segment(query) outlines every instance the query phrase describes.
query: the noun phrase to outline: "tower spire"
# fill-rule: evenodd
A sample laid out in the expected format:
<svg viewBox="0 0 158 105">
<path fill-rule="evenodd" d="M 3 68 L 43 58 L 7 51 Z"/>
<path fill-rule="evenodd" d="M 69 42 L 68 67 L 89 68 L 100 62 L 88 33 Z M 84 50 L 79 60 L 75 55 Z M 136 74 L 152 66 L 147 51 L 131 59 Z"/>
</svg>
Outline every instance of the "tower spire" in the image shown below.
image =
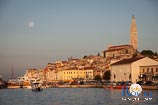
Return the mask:
<svg viewBox="0 0 158 105">
<path fill-rule="evenodd" d="M 135 16 L 133 14 L 132 16 L 132 21 L 130 29 L 130 46 L 131 44 L 136 51 L 138 47 L 138 34 L 137 29 Z"/>
</svg>

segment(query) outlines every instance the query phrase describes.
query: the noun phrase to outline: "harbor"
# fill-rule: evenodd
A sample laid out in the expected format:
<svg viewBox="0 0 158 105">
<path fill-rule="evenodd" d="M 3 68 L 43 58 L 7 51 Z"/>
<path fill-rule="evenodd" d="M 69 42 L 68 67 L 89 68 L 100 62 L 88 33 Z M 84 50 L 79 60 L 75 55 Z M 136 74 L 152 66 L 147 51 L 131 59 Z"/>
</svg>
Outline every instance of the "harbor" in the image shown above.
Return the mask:
<svg viewBox="0 0 158 105">
<path fill-rule="evenodd" d="M 108 105 L 127 105 L 140 104 L 140 102 L 122 101 L 122 99 L 121 90 L 119 89 L 112 90 L 108 89 L 98 88 L 48 88 L 41 92 L 33 92 L 27 89 L 12 89 L 14 90 L 8 89 L 4 89 L 0 90 L 0 97 L 1 105 L 86 105 L 105 105 L 105 103 L 108 103 Z M 152 101 L 147 101 L 144 103 L 141 104 L 146 105 L 157 105 L 158 101 L 157 102 L 158 95 L 157 97 L 158 91 L 152 90 Z"/>
<path fill-rule="evenodd" d="M 0 84 L 0 105 L 158 105 L 158 21 L 158 0 L 0 0 Z"/>
</svg>

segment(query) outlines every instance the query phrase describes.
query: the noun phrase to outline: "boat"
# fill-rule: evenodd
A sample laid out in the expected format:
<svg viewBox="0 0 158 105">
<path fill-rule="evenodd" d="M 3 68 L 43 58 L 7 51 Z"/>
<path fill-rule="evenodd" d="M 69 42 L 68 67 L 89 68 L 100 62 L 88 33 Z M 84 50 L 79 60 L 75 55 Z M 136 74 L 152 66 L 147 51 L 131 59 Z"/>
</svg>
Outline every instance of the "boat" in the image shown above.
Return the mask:
<svg viewBox="0 0 158 105">
<path fill-rule="evenodd" d="M 32 91 L 42 91 L 43 90 L 40 85 L 39 83 L 33 83 L 32 87 Z"/>
<path fill-rule="evenodd" d="M 42 87 L 42 85 L 39 81 L 35 80 L 35 81 L 31 83 L 31 87 L 32 91 L 37 91 L 38 92 L 43 90 Z"/>
</svg>

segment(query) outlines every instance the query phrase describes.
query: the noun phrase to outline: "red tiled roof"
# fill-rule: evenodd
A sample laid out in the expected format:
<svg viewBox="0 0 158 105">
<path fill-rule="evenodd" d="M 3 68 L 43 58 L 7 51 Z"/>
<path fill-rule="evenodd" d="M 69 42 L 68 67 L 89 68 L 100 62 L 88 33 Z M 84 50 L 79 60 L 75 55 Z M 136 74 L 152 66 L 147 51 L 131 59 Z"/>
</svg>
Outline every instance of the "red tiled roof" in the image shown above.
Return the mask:
<svg viewBox="0 0 158 105">
<path fill-rule="evenodd" d="M 117 51 L 118 50 L 125 49 L 123 48 L 118 48 L 114 49 L 110 49 L 104 51 L 106 52 Z"/>
<path fill-rule="evenodd" d="M 145 57 L 135 57 L 128 59 L 124 59 L 115 63 L 111 64 L 113 65 L 115 65 L 128 64 L 134 62 L 143 58 Z"/>
<path fill-rule="evenodd" d="M 118 45 L 116 46 L 111 46 L 107 49 L 112 49 L 110 48 L 114 49 L 112 48 L 123 47 L 127 47 L 125 46 L 130 47 L 132 46 L 130 45 Z"/>
<path fill-rule="evenodd" d="M 117 45 L 119 46 L 114 46 L 108 47 L 108 49 L 103 52 L 106 52 L 114 51 L 118 50 L 125 49 L 125 47 L 133 47 L 130 45 Z"/>
</svg>

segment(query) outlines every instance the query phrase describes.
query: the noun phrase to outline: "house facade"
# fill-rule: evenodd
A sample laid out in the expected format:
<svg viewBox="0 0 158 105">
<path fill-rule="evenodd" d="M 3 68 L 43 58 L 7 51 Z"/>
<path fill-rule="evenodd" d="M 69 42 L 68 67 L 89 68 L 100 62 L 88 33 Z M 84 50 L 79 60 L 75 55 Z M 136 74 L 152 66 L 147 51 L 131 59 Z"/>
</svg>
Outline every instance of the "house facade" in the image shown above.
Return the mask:
<svg viewBox="0 0 158 105">
<path fill-rule="evenodd" d="M 146 57 L 133 57 L 135 58 L 126 59 L 119 61 L 111 65 L 111 81 L 117 82 L 122 81 L 132 81 L 130 82 L 136 83 L 136 82 L 144 79 L 146 81 L 153 81 L 155 79 L 154 76 L 157 76 L 158 66 L 158 62 L 150 58 Z M 151 75 L 148 75 L 149 74 Z"/>
</svg>

